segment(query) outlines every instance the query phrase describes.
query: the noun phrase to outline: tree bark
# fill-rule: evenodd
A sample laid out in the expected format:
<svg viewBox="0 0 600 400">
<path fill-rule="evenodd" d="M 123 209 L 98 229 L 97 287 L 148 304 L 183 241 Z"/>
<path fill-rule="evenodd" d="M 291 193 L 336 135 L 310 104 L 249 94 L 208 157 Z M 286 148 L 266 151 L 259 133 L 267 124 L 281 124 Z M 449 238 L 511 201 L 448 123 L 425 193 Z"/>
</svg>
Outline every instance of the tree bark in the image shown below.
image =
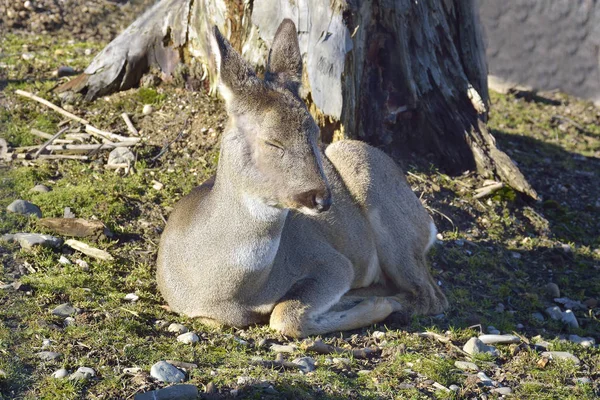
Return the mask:
<svg viewBox="0 0 600 400">
<path fill-rule="evenodd" d="M 211 66 L 208 27 L 216 24 L 243 56 L 259 68 L 264 67 L 268 49 L 279 23 L 286 17 L 296 22 L 305 65 L 303 94 L 322 129 L 324 142 L 346 137 L 362 139 L 397 156 L 432 154 L 440 167 L 452 174 L 476 169 L 484 176 L 496 176 L 517 190 L 537 199 L 537 194 L 507 155 L 498 149 L 485 124 L 489 105 L 485 54 L 476 0 L 361 0 L 246 0 L 162 0 L 144 14 L 100 53 L 82 75 L 59 89 L 84 93 L 87 100 L 115 91 L 134 87 L 151 66 L 157 67 L 165 80 L 177 78 L 179 74 L 190 83 L 206 82 L 212 91 L 216 86 Z"/>
</svg>

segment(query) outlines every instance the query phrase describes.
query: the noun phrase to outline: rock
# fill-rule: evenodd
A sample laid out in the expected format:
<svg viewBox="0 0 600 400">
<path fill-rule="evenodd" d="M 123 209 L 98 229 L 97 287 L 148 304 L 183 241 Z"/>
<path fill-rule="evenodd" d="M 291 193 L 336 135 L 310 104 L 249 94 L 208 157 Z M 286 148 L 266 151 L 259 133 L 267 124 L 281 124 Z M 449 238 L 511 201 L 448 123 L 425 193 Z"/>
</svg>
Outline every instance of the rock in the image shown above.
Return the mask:
<svg viewBox="0 0 600 400">
<path fill-rule="evenodd" d="M 493 384 L 493 383 L 492 379 L 487 376 L 484 372 L 479 372 L 478 371 L 477 376 L 482 383 L 486 386 L 492 386 Z"/>
<path fill-rule="evenodd" d="M 42 184 L 37 184 L 39 185 L 36 185 L 28 191 L 32 192 L 36 192 L 43 193 L 50 192 L 51 190 L 49 187 Z"/>
<path fill-rule="evenodd" d="M 487 334 L 489 335 L 480 335 L 479 340 L 486 344 L 505 344 L 520 343 L 521 341 L 519 337 L 512 335 Z"/>
<path fill-rule="evenodd" d="M 142 369 L 138 367 L 129 367 L 127 368 L 123 368 L 123 373 L 129 374 L 131 375 L 135 375 L 142 372 Z"/>
<path fill-rule="evenodd" d="M 273 344 L 270 346 L 270 350 L 277 353 L 292 353 L 296 351 L 297 350 L 297 346 L 289 344 L 290 345 L 285 345 Z"/>
<path fill-rule="evenodd" d="M 70 326 L 75 326 L 76 324 L 76 320 L 72 317 L 66 317 L 64 320 L 64 325 L 65 327 Z"/>
<path fill-rule="evenodd" d="M 65 207 L 63 215 L 64 218 L 68 219 L 72 218 L 76 218 L 76 215 L 72 212 L 70 207 Z"/>
<path fill-rule="evenodd" d="M 78 74 L 77 73 L 77 72 L 74 68 L 67 66 L 60 66 L 57 71 L 57 75 L 59 78 L 62 77 L 70 76 Z"/>
<path fill-rule="evenodd" d="M 566 310 L 566 311 L 562 313 L 561 321 L 566 324 L 573 328 L 579 328 L 579 324 L 572 310 Z"/>
<path fill-rule="evenodd" d="M 35 55 L 32 53 L 22 53 L 21 58 L 22 56 L 22 59 L 27 61 L 31 60 L 35 58 Z"/>
<path fill-rule="evenodd" d="M 61 379 L 65 378 L 69 375 L 69 371 L 67 369 L 63 368 L 56 370 L 51 376 L 56 379 Z"/>
<path fill-rule="evenodd" d="M 555 298 L 560 297 L 560 290 L 557 284 L 555 283 L 547 283 L 543 288 L 545 293 L 551 298 Z"/>
<path fill-rule="evenodd" d="M 63 255 L 61 255 L 58 261 L 61 265 L 70 265 L 72 264 L 70 260 Z"/>
<path fill-rule="evenodd" d="M 54 341 L 50 339 L 43 339 L 42 344 L 42 349 L 46 348 L 50 346 L 51 346 Z"/>
<path fill-rule="evenodd" d="M 381 339 L 385 337 L 386 335 L 386 333 L 381 331 L 374 331 L 371 336 L 374 338 L 379 339 Z"/>
<path fill-rule="evenodd" d="M 503 313 L 505 311 L 505 307 L 503 303 L 500 303 L 496 305 L 495 310 L 498 313 Z"/>
<path fill-rule="evenodd" d="M 454 363 L 455 367 L 456 367 L 462 370 L 469 371 L 479 371 L 479 368 L 475 363 L 463 361 L 457 361 Z"/>
<path fill-rule="evenodd" d="M 19 281 L 16 281 L 12 283 L 12 288 L 17 291 L 28 292 L 29 292 L 33 289 L 32 288 L 31 286 L 27 284 L 23 284 L 23 283 Z"/>
<path fill-rule="evenodd" d="M 464 345 L 463 350 L 464 351 L 471 355 L 482 353 L 487 353 L 497 357 L 499 351 L 492 346 L 487 345 L 477 338 L 473 337 Z"/>
<path fill-rule="evenodd" d="M 52 314 L 61 317 L 65 318 L 76 314 L 82 311 L 78 308 L 74 307 L 70 304 L 69 303 L 65 303 L 58 306 L 52 310 Z"/>
<path fill-rule="evenodd" d="M 292 362 L 297 365 L 300 366 L 300 370 L 305 373 L 311 372 L 315 370 L 316 369 L 315 360 L 311 357 L 302 357 L 294 360 Z"/>
<path fill-rule="evenodd" d="M 460 387 L 454 384 L 453 384 L 449 386 L 449 388 L 451 391 L 458 392 L 460 389 Z"/>
<path fill-rule="evenodd" d="M 152 106 L 148 104 L 147 104 L 143 106 L 142 113 L 145 115 L 150 115 L 154 110 Z"/>
<path fill-rule="evenodd" d="M 55 361 L 61 358 L 63 356 L 59 353 L 50 351 L 42 351 L 35 354 L 43 361 Z"/>
<path fill-rule="evenodd" d="M 79 367 L 76 372 L 70 375 L 69 379 L 72 380 L 88 380 L 96 376 L 96 373 L 94 369 L 87 367 Z"/>
<path fill-rule="evenodd" d="M 191 344 L 195 343 L 199 341 L 199 338 L 196 333 L 192 332 L 188 332 L 182 334 L 177 337 L 177 341 L 183 343 L 187 344 Z"/>
<path fill-rule="evenodd" d="M 128 293 L 124 298 L 124 300 L 131 301 L 131 302 L 135 302 L 139 300 L 139 296 L 137 294 L 133 293 Z"/>
<path fill-rule="evenodd" d="M 240 386 L 248 385 L 253 383 L 254 381 L 254 379 L 248 376 L 241 376 L 237 378 L 237 385 Z"/>
<path fill-rule="evenodd" d="M 531 315 L 534 320 L 536 320 L 540 322 L 544 322 L 545 320 L 545 319 L 542 313 L 538 312 L 534 312 L 536 313 L 532 313 Z"/>
<path fill-rule="evenodd" d="M 79 266 L 83 271 L 89 271 L 90 268 L 88 263 L 85 261 L 80 259 L 76 259 L 75 262 L 75 264 Z"/>
<path fill-rule="evenodd" d="M 588 348 L 589 347 L 593 347 L 595 344 L 595 339 L 591 337 L 581 337 L 577 335 L 569 335 L 568 340 L 574 343 L 579 344 L 584 347 Z"/>
<path fill-rule="evenodd" d="M 432 385 L 435 388 L 439 390 L 446 391 L 444 392 L 448 392 L 451 390 L 441 384 L 437 382 L 433 382 Z"/>
<path fill-rule="evenodd" d="M 555 302 L 563 305 L 565 309 L 580 310 L 587 310 L 587 308 L 584 304 L 579 301 L 573 300 L 569 298 L 563 297 L 561 298 L 555 298 L 554 300 Z"/>
<path fill-rule="evenodd" d="M 551 359 L 568 360 L 572 361 L 574 364 L 578 365 L 580 364 L 580 360 L 575 356 L 568 352 L 556 351 L 548 351 L 542 353 L 541 356 L 544 357 Z"/>
<path fill-rule="evenodd" d="M 26 215 L 34 215 L 41 219 L 42 213 L 38 206 L 30 202 L 23 200 L 19 199 L 12 202 L 6 209 L 10 212 Z"/>
<path fill-rule="evenodd" d="M 171 323 L 173 324 L 170 324 L 168 328 L 167 327 L 168 332 L 178 333 L 181 334 L 186 333 L 188 332 L 188 328 L 181 324 L 175 323 Z"/>
<path fill-rule="evenodd" d="M 561 310 L 558 306 L 552 306 L 554 307 L 550 307 L 546 308 L 545 312 L 551 319 L 556 320 L 561 320 L 563 315 L 563 314 Z"/>
<path fill-rule="evenodd" d="M 512 394 L 512 389 L 509 387 L 501 387 L 497 388 L 491 389 L 491 393 L 493 393 L 501 395 L 508 395 Z"/>
<path fill-rule="evenodd" d="M 592 380 L 590 378 L 586 377 L 579 377 L 581 378 L 576 378 L 574 379 L 574 383 L 579 384 L 591 384 L 592 382 Z"/>
<path fill-rule="evenodd" d="M 108 158 L 107 165 L 124 164 L 130 165 L 134 163 L 135 159 L 135 154 L 125 147 L 117 147 L 110 152 Z"/>
<path fill-rule="evenodd" d="M 62 239 L 49 235 L 34 233 L 24 233 L 20 233 L 10 234 L 3 235 L 0 239 L 9 242 L 18 242 L 20 246 L 24 249 L 30 250 L 34 247 L 38 246 L 47 247 L 52 247 L 56 248 L 61 246 L 63 242 Z"/>
<path fill-rule="evenodd" d="M 158 191 L 162 190 L 162 189 L 164 186 L 161 182 L 154 180 L 152 182 L 152 188 Z"/>
<path fill-rule="evenodd" d="M 185 384 L 180 384 L 148 392 L 137 394 L 135 395 L 134 400 L 193 400 L 197 399 L 199 393 L 197 388 L 195 385 Z"/>
<path fill-rule="evenodd" d="M 163 382 L 175 383 L 182 382 L 185 378 L 184 373 L 172 365 L 164 361 L 159 361 L 151 367 L 150 375 L 157 380 Z"/>
<path fill-rule="evenodd" d="M 257 341 L 257 347 L 263 348 L 267 346 L 268 342 L 268 339 L 264 338 L 261 338 L 261 339 Z"/>
<path fill-rule="evenodd" d="M 57 234 L 65 236 L 78 237 L 89 237 L 93 239 L 98 239 L 104 237 L 112 237 L 113 235 L 103 222 L 96 220 L 88 220 L 80 218 L 45 218 L 38 220 L 37 224 L 43 226 Z"/>
</svg>

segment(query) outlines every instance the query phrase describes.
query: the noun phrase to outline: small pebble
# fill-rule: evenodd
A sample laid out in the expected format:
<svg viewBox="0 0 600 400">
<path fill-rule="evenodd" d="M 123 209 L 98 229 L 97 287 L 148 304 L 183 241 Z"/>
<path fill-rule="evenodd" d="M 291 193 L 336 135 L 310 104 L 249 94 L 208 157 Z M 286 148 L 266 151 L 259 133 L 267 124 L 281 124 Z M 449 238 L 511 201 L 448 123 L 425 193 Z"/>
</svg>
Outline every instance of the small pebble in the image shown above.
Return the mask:
<svg viewBox="0 0 600 400">
<path fill-rule="evenodd" d="M 489 335 L 480 335 L 479 338 L 484 344 L 505 344 L 520 343 L 521 339 L 517 336 L 511 335 L 487 334 Z"/>
<path fill-rule="evenodd" d="M 42 184 L 37 184 L 39 185 L 35 185 L 31 190 L 30 188 L 30 192 L 36 192 L 43 193 L 50 192 L 51 190 L 50 188 Z"/>
<path fill-rule="evenodd" d="M 173 383 L 182 382 L 185 378 L 185 374 L 172 365 L 164 361 L 159 361 L 151 367 L 150 375 L 157 380 L 162 382 L 166 382 Z"/>
<path fill-rule="evenodd" d="M 64 325 L 65 327 L 70 326 L 75 326 L 76 324 L 76 320 L 72 317 L 66 317 L 64 320 Z"/>
<path fill-rule="evenodd" d="M 290 345 L 285 345 L 273 344 L 270 346 L 270 350 L 277 353 L 292 353 L 296 351 L 297 350 L 297 346 L 289 344 Z"/>
<path fill-rule="evenodd" d="M 51 376 L 56 379 L 61 379 L 65 378 L 69 375 L 69 371 L 67 369 L 61 368 L 52 373 L 52 375 Z"/>
<path fill-rule="evenodd" d="M 56 307 L 52 310 L 52 314 L 61 317 L 68 317 L 77 314 L 81 310 L 77 308 L 68 303 L 64 303 Z"/>
<path fill-rule="evenodd" d="M 543 288 L 546 294 L 551 298 L 555 298 L 560 297 L 560 290 L 557 284 L 552 282 L 547 284 L 546 284 Z"/>
<path fill-rule="evenodd" d="M 471 371 L 479 371 L 479 368 L 475 363 L 463 361 L 455 361 L 454 366 L 462 370 Z"/>
<path fill-rule="evenodd" d="M 58 261 L 61 265 L 70 265 L 72 264 L 70 260 L 63 255 L 61 255 Z"/>
<path fill-rule="evenodd" d="M 546 308 L 545 312 L 551 319 L 556 320 L 561 320 L 563 315 L 562 311 L 561 310 L 558 306 L 554 306 Z"/>
<path fill-rule="evenodd" d="M 568 352 L 554 351 L 552 351 L 542 352 L 541 356 L 544 357 L 552 359 L 565 360 L 569 360 L 573 362 L 574 364 L 579 365 L 580 361 L 577 357 L 572 354 Z"/>
<path fill-rule="evenodd" d="M 148 104 L 147 104 L 143 106 L 142 113 L 145 115 L 150 115 L 154 110 L 152 106 Z"/>
<path fill-rule="evenodd" d="M 477 338 L 473 337 L 464 345 L 463 350 L 464 351 L 469 354 L 472 355 L 480 353 L 487 353 L 496 356 L 498 355 L 498 351 L 492 346 L 487 345 Z"/>
<path fill-rule="evenodd" d="M 300 370 L 305 373 L 311 372 L 315 370 L 316 368 L 315 360 L 311 357 L 303 357 L 293 360 L 292 362 L 300 366 Z"/>
<path fill-rule="evenodd" d="M 482 383 L 487 386 L 492 386 L 493 384 L 493 383 L 492 379 L 487 376 L 484 372 L 479 372 L 478 371 L 477 376 Z"/>
<path fill-rule="evenodd" d="M 186 344 L 191 344 L 195 343 L 199 341 L 199 338 L 196 333 L 192 332 L 188 332 L 182 334 L 177 337 L 177 341 Z"/>
<path fill-rule="evenodd" d="M 582 377 L 578 378 L 575 378 L 574 381 L 577 384 L 591 384 L 592 382 L 590 378 L 586 377 Z"/>
<path fill-rule="evenodd" d="M 503 303 L 500 303 L 496 305 L 495 310 L 498 313 L 503 313 L 505 311 L 505 307 Z"/>
<path fill-rule="evenodd" d="M 84 54 L 87 56 L 91 55 L 92 53 L 92 49 L 87 48 L 87 49 L 84 50 Z"/>
<path fill-rule="evenodd" d="M 7 211 L 19 214 L 26 215 L 34 215 L 38 217 L 38 218 L 42 218 L 42 212 L 38 206 L 26 200 L 19 199 L 12 202 L 12 203 L 7 206 Z"/>
<path fill-rule="evenodd" d="M 545 319 L 542 313 L 538 312 L 536 312 L 531 315 L 533 319 L 534 319 L 540 322 L 544 322 L 545 320 Z"/>
<path fill-rule="evenodd" d="M 371 335 L 373 338 L 380 339 L 384 338 L 386 335 L 386 333 L 381 331 L 374 331 Z"/>
<path fill-rule="evenodd" d="M 181 324 L 177 323 L 173 323 L 171 324 L 170 324 L 167 330 L 170 332 L 182 334 L 188 332 L 188 328 Z"/>
<path fill-rule="evenodd" d="M 76 372 L 70 375 L 69 379 L 72 380 L 88 380 L 96 376 L 96 373 L 94 369 L 87 367 L 79 367 Z"/>
<path fill-rule="evenodd" d="M 592 347 L 595 345 L 595 339 L 591 337 L 581 337 L 577 335 L 569 335 L 568 339 L 572 342 L 580 345 L 587 348 Z"/>
<path fill-rule="evenodd" d="M 134 375 L 139 373 L 142 372 L 142 369 L 138 367 L 130 367 L 126 368 L 123 368 L 123 373 Z"/>
<path fill-rule="evenodd" d="M 491 392 L 494 393 L 501 395 L 508 395 L 512 394 L 512 389 L 509 387 L 501 387 L 497 388 L 491 389 Z"/>
<path fill-rule="evenodd" d="M 449 388 L 451 391 L 458 392 L 460 389 L 460 387 L 454 384 L 453 384 L 449 386 Z"/>
<path fill-rule="evenodd" d="M 59 353 L 50 351 L 41 351 L 43 352 L 38 352 L 37 355 L 42 361 L 54 361 L 59 359 L 63 356 Z"/>
<path fill-rule="evenodd" d="M 74 68 L 67 66 L 60 66 L 57 71 L 57 75 L 59 78 L 62 77 L 70 76 L 78 74 L 77 73 L 77 72 Z"/>
<path fill-rule="evenodd" d="M 75 264 L 79 266 L 84 271 L 89 271 L 90 268 L 88 263 L 85 261 L 80 259 L 76 259 L 75 262 Z"/>
<path fill-rule="evenodd" d="M 131 302 L 135 302 L 139 300 L 139 296 L 137 294 L 133 293 L 128 293 L 124 298 L 124 300 L 131 301 Z"/>
<path fill-rule="evenodd" d="M 561 321 L 566 324 L 573 328 L 579 328 L 579 324 L 577 319 L 572 311 L 573 310 L 566 310 L 566 311 L 562 313 L 562 316 Z"/>
</svg>

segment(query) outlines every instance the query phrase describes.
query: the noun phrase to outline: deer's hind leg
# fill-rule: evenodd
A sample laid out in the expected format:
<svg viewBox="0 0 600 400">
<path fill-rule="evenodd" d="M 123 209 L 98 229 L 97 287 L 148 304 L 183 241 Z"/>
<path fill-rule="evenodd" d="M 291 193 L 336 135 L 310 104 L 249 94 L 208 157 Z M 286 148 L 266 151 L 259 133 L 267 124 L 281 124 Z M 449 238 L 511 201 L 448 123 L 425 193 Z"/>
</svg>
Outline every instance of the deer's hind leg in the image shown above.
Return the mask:
<svg viewBox="0 0 600 400">
<path fill-rule="evenodd" d="M 294 337 L 302 337 L 355 329 L 370 325 L 384 320 L 392 313 L 401 309 L 400 303 L 393 297 L 342 297 L 350 289 L 352 274 L 351 262 L 339 254 L 337 257 L 323 258 L 338 265 L 322 265 L 315 269 L 315 275 L 301 280 L 275 305 L 270 318 L 270 327 L 275 330 L 287 336 Z"/>
</svg>

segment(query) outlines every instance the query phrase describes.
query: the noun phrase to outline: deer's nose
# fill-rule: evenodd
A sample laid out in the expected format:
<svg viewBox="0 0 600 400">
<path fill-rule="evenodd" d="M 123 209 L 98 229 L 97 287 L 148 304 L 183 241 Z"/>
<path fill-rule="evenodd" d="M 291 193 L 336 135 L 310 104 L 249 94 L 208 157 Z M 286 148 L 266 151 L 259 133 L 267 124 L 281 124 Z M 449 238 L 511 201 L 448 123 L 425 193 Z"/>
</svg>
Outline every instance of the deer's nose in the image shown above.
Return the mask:
<svg viewBox="0 0 600 400">
<path fill-rule="evenodd" d="M 318 212 L 323 212 L 327 211 L 331 207 L 332 201 L 331 194 L 329 189 L 316 189 L 308 191 L 296 196 L 296 201 L 303 206 Z"/>
<path fill-rule="evenodd" d="M 324 192 L 326 193 L 315 195 L 314 199 L 315 209 L 319 212 L 325 212 L 329 210 L 332 204 L 332 199 L 331 195 L 329 191 Z"/>
</svg>

